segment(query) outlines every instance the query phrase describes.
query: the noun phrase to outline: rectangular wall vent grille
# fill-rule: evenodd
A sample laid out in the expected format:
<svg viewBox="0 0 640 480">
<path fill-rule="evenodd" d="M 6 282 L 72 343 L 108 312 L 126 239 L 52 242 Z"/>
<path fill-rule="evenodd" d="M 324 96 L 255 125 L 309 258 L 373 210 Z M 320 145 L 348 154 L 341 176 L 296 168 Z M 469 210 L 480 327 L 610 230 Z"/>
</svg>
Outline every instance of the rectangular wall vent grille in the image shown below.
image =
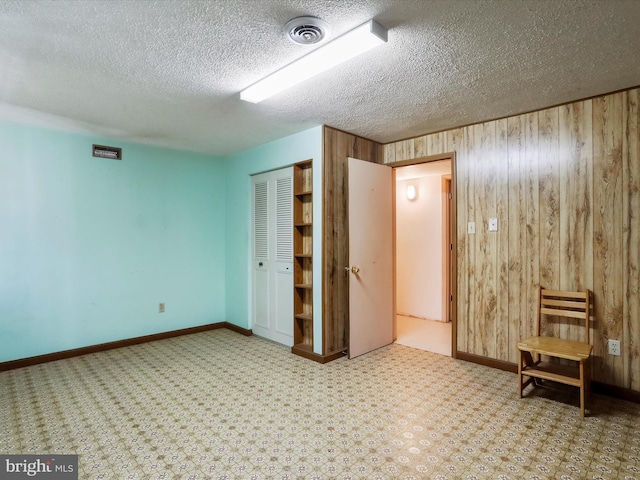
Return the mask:
<svg viewBox="0 0 640 480">
<path fill-rule="evenodd" d="M 93 157 L 104 158 L 116 160 L 122 160 L 122 148 L 106 146 L 97 145 L 93 144 Z"/>
</svg>

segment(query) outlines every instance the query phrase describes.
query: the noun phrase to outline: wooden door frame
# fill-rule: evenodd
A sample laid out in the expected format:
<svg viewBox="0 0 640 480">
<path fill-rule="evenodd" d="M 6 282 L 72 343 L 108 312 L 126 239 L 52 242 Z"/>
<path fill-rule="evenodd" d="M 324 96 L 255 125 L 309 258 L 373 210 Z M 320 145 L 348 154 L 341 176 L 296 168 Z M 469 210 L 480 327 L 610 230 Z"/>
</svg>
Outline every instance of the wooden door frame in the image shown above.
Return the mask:
<svg viewBox="0 0 640 480">
<path fill-rule="evenodd" d="M 452 197 L 451 201 L 450 224 L 450 236 L 452 248 L 451 275 L 451 294 L 452 298 L 451 307 L 452 339 L 452 349 L 451 354 L 452 358 L 457 358 L 457 205 L 456 201 L 457 183 L 456 160 L 455 152 L 426 156 L 408 160 L 386 163 L 385 165 L 389 166 L 394 169 L 394 173 L 393 177 L 395 182 L 395 168 L 433 162 L 443 160 L 451 160 L 451 191 Z M 395 281 L 395 234 L 394 237 L 394 309 L 395 307 L 395 292 L 396 288 Z M 394 226 L 395 230 L 395 195 L 393 198 Z"/>
<path fill-rule="evenodd" d="M 443 286 L 442 291 L 443 319 L 447 322 L 451 321 L 451 309 L 452 305 L 451 294 L 451 268 L 453 249 L 452 251 L 451 232 L 451 208 L 453 195 L 452 194 L 452 174 L 441 176 L 441 191 L 445 196 L 443 204 L 442 215 L 443 230 L 444 234 L 442 240 L 443 255 L 444 265 L 442 275 Z"/>
</svg>

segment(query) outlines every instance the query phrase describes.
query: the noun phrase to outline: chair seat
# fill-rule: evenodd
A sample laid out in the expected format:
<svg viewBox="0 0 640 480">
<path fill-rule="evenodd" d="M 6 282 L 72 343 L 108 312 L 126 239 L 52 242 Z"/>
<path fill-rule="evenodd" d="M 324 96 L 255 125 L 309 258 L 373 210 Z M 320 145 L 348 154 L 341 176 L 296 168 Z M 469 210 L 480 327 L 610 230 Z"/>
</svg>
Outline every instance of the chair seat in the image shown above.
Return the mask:
<svg viewBox="0 0 640 480">
<path fill-rule="evenodd" d="M 541 336 L 535 336 L 517 344 L 519 350 L 571 360 L 575 361 L 582 362 L 589 358 L 593 347 L 587 343 L 551 337 Z"/>
</svg>

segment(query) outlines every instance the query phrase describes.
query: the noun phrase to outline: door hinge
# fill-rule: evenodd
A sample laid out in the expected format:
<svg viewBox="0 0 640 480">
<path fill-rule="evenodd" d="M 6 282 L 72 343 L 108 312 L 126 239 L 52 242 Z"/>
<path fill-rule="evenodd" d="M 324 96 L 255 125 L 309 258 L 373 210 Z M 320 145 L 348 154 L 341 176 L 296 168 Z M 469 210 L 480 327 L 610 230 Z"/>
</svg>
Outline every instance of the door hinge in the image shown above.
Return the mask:
<svg viewBox="0 0 640 480">
<path fill-rule="evenodd" d="M 450 244 L 450 251 L 454 250 L 453 249 L 453 246 L 451 242 Z"/>
<path fill-rule="evenodd" d="M 450 191 L 448 194 L 448 199 L 451 200 L 452 198 L 452 194 Z"/>
<path fill-rule="evenodd" d="M 450 296 L 450 302 L 454 301 L 453 300 L 453 296 L 451 294 Z"/>
</svg>

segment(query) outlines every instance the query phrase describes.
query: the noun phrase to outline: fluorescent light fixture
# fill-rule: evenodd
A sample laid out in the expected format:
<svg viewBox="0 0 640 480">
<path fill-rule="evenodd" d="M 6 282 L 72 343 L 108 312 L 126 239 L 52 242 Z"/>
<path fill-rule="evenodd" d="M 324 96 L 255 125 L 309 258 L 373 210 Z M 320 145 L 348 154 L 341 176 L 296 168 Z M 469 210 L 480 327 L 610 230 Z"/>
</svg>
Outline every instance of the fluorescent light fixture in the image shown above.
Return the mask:
<svg viewBox="0 0 640 480">
<path fill-rule="evenodd" d="M 372 20 L 339 37 L 268 76 L 239 93 L 241 99 L 249 102 L 256 103 L 283 91 L 316 75 L 386 42 L 387 38 L 387 30 Z"/>
</svg>

